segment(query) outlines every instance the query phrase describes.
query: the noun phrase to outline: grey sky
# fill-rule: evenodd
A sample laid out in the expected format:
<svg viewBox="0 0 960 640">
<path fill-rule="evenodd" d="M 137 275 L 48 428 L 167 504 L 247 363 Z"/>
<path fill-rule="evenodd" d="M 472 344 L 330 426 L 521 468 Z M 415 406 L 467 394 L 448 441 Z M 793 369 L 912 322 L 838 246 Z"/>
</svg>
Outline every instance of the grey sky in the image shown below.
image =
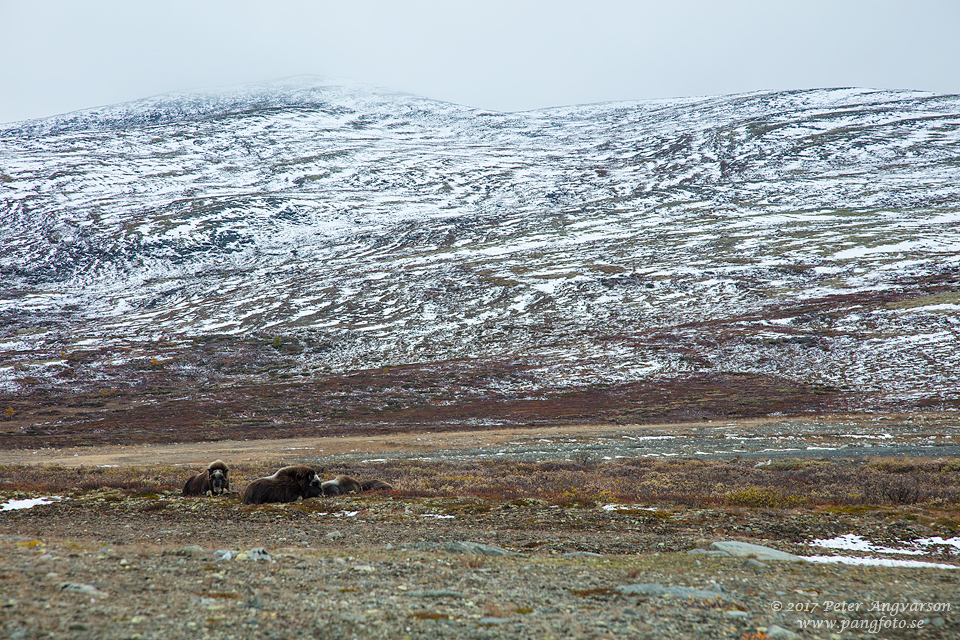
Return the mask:
<svg viewBox="0 0 960 640">
<path fill-rule="evenodd" d="M 757 90 L 849 86 L 960 93 L 960 1 L 767 0 L 573 1 L 488 0 L 468 2 L 452 0 L 247 1 L 113 0 L 97 1 L 0 0 L 0 122 L 40 117 L 173 91 L 254 82 L 301 74 L 341 76 L 446 101 L 503 111 L 605 101 L 737 93 Z"/>
</svg>

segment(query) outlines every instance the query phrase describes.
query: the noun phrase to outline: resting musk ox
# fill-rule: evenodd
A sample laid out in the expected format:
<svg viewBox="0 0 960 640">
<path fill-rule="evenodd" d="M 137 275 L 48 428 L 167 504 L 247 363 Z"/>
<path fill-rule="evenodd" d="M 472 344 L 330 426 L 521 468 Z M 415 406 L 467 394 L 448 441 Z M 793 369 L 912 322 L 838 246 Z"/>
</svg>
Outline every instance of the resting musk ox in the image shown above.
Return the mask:
<svg viewBox="0 0 960 640">
<path fill-rule="evenodd" d="M 325 481 L 321 484 L 322 491 L 324 496 L 329 496 L 340 495 L 350 493 L 359 493 L 362 489 L 361 484 L 356 480 L 349 476 L 340 474 L 331 480 Z"/>
<path fill-rule="evenodd" d="M 383 490 L 393 490 L 392 486 L 380 480 L 371 480 L 359 481 L 349 476 L 340 474 L 333 479 L 326 481 L 321 484 L 322 491 L 324 496 L 330 496 L 341 495 L 351 493 L 358 493 L 362 491 Z"/>
<path fill-rule="evenodd" d="M 313 469 L 307 466 L 299 465 L 283 467 L 270 476 L 255 480 L 246 487 L 243 493 L 243 504 L 280 503 L 292 502 L 300 498 L 308 498 L 320 496 L 322 492 L 320 478 Z"/>
<path fill-rule="evenodd" d="M 381 480 L 365 480 L 360 482 L 362 492 L 363 491 L 393 490 L 393 486 Z"/>
<path fill-rule="evenodd" d="M 228 468 L 224 462 L 220 460 L 216 460 L 208 465 L 207 469 L 189 479 L 184 486 L 181 496 L 191 496 L 223 494 L 229 490 Z"/>
</svg>

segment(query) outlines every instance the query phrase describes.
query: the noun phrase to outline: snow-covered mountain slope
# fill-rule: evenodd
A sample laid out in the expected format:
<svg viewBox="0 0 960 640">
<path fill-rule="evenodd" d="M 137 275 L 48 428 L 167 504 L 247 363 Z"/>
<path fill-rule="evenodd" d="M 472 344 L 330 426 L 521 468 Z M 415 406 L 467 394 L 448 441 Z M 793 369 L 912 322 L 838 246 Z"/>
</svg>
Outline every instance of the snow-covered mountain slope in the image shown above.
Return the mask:
<svg viewBox="0 0 960 640">
<path fill-rule="evenodd" d="M 70 351 L 100 349 L 109 356 L 86 372 L 182 345 L 212 333 L 300 346 L 283 361 L 287 371 L 318 374 L 451 360 L 524 362 L 528 373 L 490 382 L 499 391 L 645 382 L 698 372 L 760 374 L 845 390 L 851 408 L 870 408 L 878 398 L 911 406 L 945 407 L 957 404 L 960 377 L 960 96 L 854 89 L 756 93 L 732 96 L 586 105 L 507 114 L 482 111 L 346 82 L 299 78 L 211 95 L 172 95 L 9 126 L 0 132 L 1 391 L 14 397 L 68 366 Z"/>
</svg>

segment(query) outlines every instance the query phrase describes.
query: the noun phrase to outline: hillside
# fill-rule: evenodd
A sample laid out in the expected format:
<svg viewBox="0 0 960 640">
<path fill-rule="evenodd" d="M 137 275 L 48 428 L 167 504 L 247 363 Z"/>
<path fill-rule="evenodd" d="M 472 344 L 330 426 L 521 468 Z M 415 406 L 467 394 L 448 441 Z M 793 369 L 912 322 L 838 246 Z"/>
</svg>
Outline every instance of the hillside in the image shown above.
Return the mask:
<svg viewBox="0 0 960 640">
<path fill-rule="evenodd" d="M 0 397 L 4 447 L 87 442 L 278 436 L 405 425 L 484 425 L 549 421 L 647 422 L 831 411 L 955 410 L 960 404 L 960 97 L 851 88 L 575 106 L 520 113 L 492 113 L 348 82 L 298 78 L 211 94 L 177 94 L 5 126 L 0 133 Z"/>
</svg>

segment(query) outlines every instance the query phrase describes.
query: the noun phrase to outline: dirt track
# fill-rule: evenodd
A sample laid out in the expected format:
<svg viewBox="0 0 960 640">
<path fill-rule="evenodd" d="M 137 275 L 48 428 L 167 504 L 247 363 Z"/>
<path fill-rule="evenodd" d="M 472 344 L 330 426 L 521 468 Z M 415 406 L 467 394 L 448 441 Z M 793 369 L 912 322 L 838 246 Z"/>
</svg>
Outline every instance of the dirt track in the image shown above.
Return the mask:
<svg viewBox="0 0 960 640">
<path fill-rule="evenodd" d="M 156 445 L 77 447 L 60 449 L 18 450 L 0 450 L 0 464 L 57 464 L 68 466 L 120 464 L 128 466 L 162 464 L 186 465 L 205 464 L 215 457 L 257 462 L 315 455 L 330 456 L 358 453 L 410 452 L 491 447 L 520 438 L 577 436 L 589 438 L 631 431 L 645 431 L 682 430 L 684 425 L 647 426 L 630 429 L 619 426 L 583 425 L 531 430 L 527 429 L 507 429 L 486 431 L 407 433 L 385 435 L 252 440 L 244 441 L 231 440 L 214 442 Z"/>
<path fill-rule="evenodd" d="M 736 457 L 866 457 L 904 455 L 932 457 L 960 455 L 960 421 L 952 414 L 848 416 L 844 415 L 756 419 L 661 425 L 591 425 L 503 429 L 480 431 L 447 431 L 285 439 L 237 440 L 181 444 L 81 447 L 29 450 L 0 450 L 0 464 L 57 464 L 65 466 L 99 466 L 204 465 L 217 458 L 238 462 L 326 461 L 412 455 L 479 458 L 496 456 L 528 459 L 575 458 L 609 459 L 636 456 Z"/>
</svg>

